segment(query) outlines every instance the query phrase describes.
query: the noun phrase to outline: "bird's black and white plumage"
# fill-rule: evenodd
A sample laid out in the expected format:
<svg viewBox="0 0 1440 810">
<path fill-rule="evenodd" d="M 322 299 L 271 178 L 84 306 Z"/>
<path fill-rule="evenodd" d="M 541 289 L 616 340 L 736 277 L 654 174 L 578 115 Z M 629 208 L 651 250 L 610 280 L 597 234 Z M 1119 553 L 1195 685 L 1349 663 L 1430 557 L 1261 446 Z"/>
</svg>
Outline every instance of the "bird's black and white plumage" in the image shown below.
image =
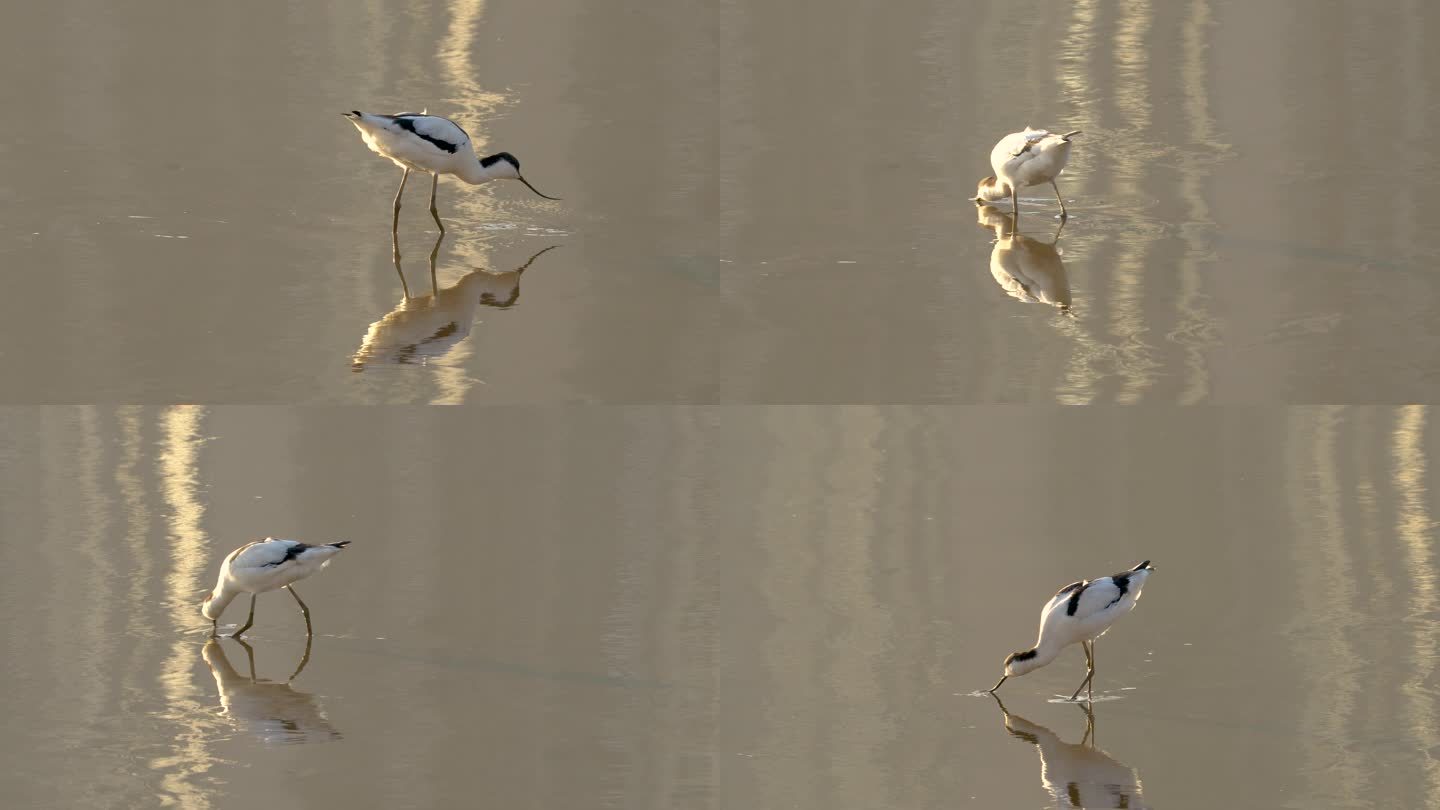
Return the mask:
<svg viewBox="0 0 1440 810">
<path fill-rule="evenodd" d="M 542 198 L 557 200 L 540 192 L 521 175 L 519 161 L 509 152 L 500 152 L 483 158 L 477 157 L 468 133 L 455 122 L 447 118 L 420 113 L 402 113 L 394 115 L 374 114 L 355 110 L 344 114 L 359 131 L 365 143 L 372 151 L 390 160 L 403 169 L 402 180 L 394 202 L 395 228 L 398 228 L 400 201 L 409 172 L 413 170 L 432 173 L 431 213 L 443 234 L 444 227 L 439 218 L 435 202 L 439 175 L 452 175 L 472 185 L 500 179 L 517 179 Z"/>
<path fill-rule="evenodd" d="M 456 123 L 444 117 L 413 113 L 383 115 L 352 111 L 345 116 L 357 127 L 370 150 L 391 160 L 401 167 L 431 173 L 454 174 L 472 185 L 498 178 L 489 173 L 483 172 L 472 146 L 468 133 Z"/>
<path fill-rule="evenodd" d="M 249 543 L 234 550 L 223 561 L 215 588 L 202 604 L 202 614 L 212 621 L 212 635 L 219 617 L 235 597 L 243 593 L 252 593 L 250 617 L 246 624 L 232 635 L 237 638 L 253 624 L 255 594 L 282 588 L 290 589 L 306 618 L 307 633 L 310 629 L 309 609 L 289 585 L 312 575 L 327 566 L 332 558 L 350 544 L 350 540 L 320 545 L 312 545 L 296 541 L 268 537 L 263 540 Z"/>
<path fill-rule="evenodd" d="M 1105 577 L 1071 583 L 1058 591 L 1042 609 L 1039 636 L 1035 647 L 1010 654 L 1004 661 L 1005 674 L 990 691 L 994 692 L 1007 678 L 1022 675 L 1049 664 L 1068 646 L 1079 642 L 1084 647 L 1087 659 L 1087 676 L 1071 698 L 1076 698 L 1081 690 L 1092 684 L 1094 668 L 1093 655 L 1093 641 L 1103 634 L 1121 617 L 1133 609 L 1149 576 L 1155 570 L 1148 559 L 1130 570 Z"/>
<path fill-rule="evenodd" d="M 1071 139 L 1082 133 L 1078 130 L 1060 134 L 1027 126 L 1025 131 L 1008 134 L 998 142 L 992 150 L 990 160 L 994 175 L 979 180 L 975 202 L 989 202 L 1011 197 L 1018 228 L 1018 189 L 1048 183 L 1052 185 L 1061 208 L 1061 219 L 1067 218 L 1068 214 L 1055 181 L 1065 168 L 1071 151 Z"/>
</svg>

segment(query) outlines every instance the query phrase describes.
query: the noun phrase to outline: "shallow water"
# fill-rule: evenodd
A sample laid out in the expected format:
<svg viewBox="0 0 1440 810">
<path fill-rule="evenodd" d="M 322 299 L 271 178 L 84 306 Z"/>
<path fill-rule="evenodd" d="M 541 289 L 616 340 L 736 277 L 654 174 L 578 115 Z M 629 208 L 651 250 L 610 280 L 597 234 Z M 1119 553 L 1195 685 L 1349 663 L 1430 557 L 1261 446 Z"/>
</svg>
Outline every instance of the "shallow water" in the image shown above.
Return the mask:
<svg viewBox="0 0 1440 810">
<path fill-rule="evenodd" d="M 867 407 L 454 409 L 19 407 L 0 412 L 0 494 L 7 506 L 3 549 L 7 739 L 2 789 L 31 806 L 231 806 L 516 804 L 546 807 L 1041 807 L 1055 788 L 1091 797 L 1122 773 L 1132 794 L 1128 807 L 1422 807 L 1439 795 L 1435 564 L 1432 413 L 1423 407 L 1163 410 Z M 1098 642 L 1093 747 L 1083 708 L 1061 702 L 1084 674 L 1078 649 L 1001 689 L 1010 720 L 987 695 L 1005 653 L 1030 644 L 1039 606 L 1066 581 L 1120 569 L 1146 557 L 1158 567 L 1136 611 Z M 198 603 L 224 554 L 258 527 L 283 536 L 355 541 L 329 569 L 300 585 L 318 633 L 304 670 L 286 686 L 305 651 L 302 617 L 284 594 L 262 595 L 251 633 L 258 684 L 250 684 L 247 650 L 228 638 L 208 645 Z M 221 621 L 230 630 L 244 619 L 243 599 Z"/>
<path fill-rule="evenodd" d="M 0 672 L 2 795 L 19 807 L 364 807 L 1440 807 L 1434 467 L 1436 375 L 1435 205 L 1433 3 L 1260 5 L 1230 0 L 782 5 L 756 2 L 637 4 L 457 2 L 260 6 L 19 5 L 0 11 L 5 108 L 16 112 L 0 147 L 0 261 L 9 269 L 0 322 Z M 513 184 L 439 186 L 447 236 L 437 243 L 423 179 L 411 183 L 394 245 L 389 210 L 399 171 L 367 151 L 341 112 L 426 108 L 459 119 L 485 151 L 511 150 L 552 204 Z M 1151 558 L 1159 568 L 1136 612 L 1099 641 L 1094 713 L 1064 701 L 1084 673 L 1079 650 L 989 696 L 1004 654 L 1032 643 L 1037 610 L 1059 586 Z M 227 550 L 260 534 L 355 542 L 329 570 L 299 586 L 317 623 L 307 659 L 302 619 L 284 594 L 263 595 L 248 643 L 209 641 L 197 607 Z M 1018 232 L 1007 210 L 969 202 L 995 139 L 1026 124 L 1083 130 L 1060 186 L 1072 214 L 1061 231 L 1049 189 L 1027 189 Z"/>
<path fill-rule="evenodd" d="M 7 402 L 410 403 L 628 402 L 1272 403 L 1429 401 L 1440 391 L 1433 367 L 1440 302 L 1426 271 L 1440 254 L 1430 189 L 1440 177 L 1424 143 L 1436 115 L 1427 90 L 1438 77 L 1424 45 L 1440 14 L 1425 3 L 1330 4 L 1297 17 L 1289 7 L 1233 2 L 932 3 L 880 10 L 858 2 L 808 14 L 763 3 L 622 5 L 472 2 L 278 9 L 150 8 L 125 14 L 93 1 L 4 11 L 16 40 L 0 58 L 22 81 L 4 88 L 6 108 L 28 112 L 1 149 L 0 260 L 12 269 L 0 312 L 9 340 L 0 358 Z M 371 327 L 402 303 L 387 226 L 398 170 L 367 151 L 341 112 L 356 106 L 388 111 L 422 106 L 461 119 L 482 148 L 514 151 L 537 187 L 566 200 L 550 204 L 512 182 L 475 189 L 444 180 L 439 203 L 451 230 L 437 257 L 436 286 L 449 287 L 480 269 L 504 274 L 554 244 L 530 269 L 514 307 L 457 309 L 448 334 L 464 334 L 411 368 L 352 363 Z M 1027 123 L 1084 130 L 1061 186 L 1073 212 L 1057 247 L 1074 306 L 1069 317 L 1012 299 L 989 272 L 993 238 L 968 200 L 996 138 Z M 431 293 L 425 258 L 434 243 L 423 178 L 411 185 L 399 245 L 412 294 Z M 1027 190 L 1023 234 L 1048 243 L 1057 224 L 1049 188 Z"/>
</svg>

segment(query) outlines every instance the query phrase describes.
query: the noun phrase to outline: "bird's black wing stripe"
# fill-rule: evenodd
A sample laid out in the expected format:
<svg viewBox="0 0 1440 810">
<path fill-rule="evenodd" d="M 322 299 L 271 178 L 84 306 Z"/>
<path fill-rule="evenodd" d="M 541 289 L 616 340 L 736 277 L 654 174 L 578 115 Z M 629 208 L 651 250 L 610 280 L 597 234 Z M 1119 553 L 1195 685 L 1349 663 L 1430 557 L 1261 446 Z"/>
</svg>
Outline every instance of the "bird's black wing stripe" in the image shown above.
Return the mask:
<svg viewBox="0 0 1440 810">
<path fill-rule="evenodd" d="M 433 117 L 425 113 L 420 113 L 407 112 L 397 114 L 392 117 L 397 118 L 405 117 L 406 118 Z M 468 132 L 463 129 L 457 122 L 449 119 L 444 119 L 461 131 L 468 142 L 469 138 Z"/>
<path fill-rule="evenodd" d="M 445 152 L 453 154 L 457 151 L 458 145 L 418 132 L 415 126 L 413 117 L 397 116 L 391 119 L 403 129 L 430 143 Z"/>
<path fill-rule="evenodd" d="M 277 567 L 287 562 L 296 559 L 301 553 L 313 547 L 303 543 L 299 543 L 287 549 L 285 556 L 281 559 L 272 563 L 267 564 L 267 567 Z"/>
<path fill-rule="evenodd" d="M 1083 593 L 1089 586 L 1090 582 L 1079 583 L 1079 587 L 1073 591 L 1068 602 L 1066 612 L 1068 616 L 1074 616 L 1078 608 L 1080 599 Z"/>
<path fill-rule="evenodd" d="M 1115 598 L 1106 605 L 1106 609 L 1114 605 L 1124 597 L 1128 590 L 1129 574 L 1118 574 L 1111 577 L 1119 592 Z"/>
</svg>

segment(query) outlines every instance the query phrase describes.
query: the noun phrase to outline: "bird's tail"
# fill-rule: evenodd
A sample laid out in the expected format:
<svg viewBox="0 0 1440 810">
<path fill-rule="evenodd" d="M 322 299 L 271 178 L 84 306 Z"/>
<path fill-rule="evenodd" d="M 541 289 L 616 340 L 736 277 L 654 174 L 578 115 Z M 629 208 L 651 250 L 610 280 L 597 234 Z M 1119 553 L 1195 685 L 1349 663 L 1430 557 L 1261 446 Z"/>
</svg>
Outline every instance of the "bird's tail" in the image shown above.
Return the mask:
<svg viewBox="0 0 1440 810">
<path fill-rule="evenodd" d="M 1133 573 L 1144 570 L 1154 570 L 1150 563 L 1150 560 L 1146 560 L 1131 569 Z"/>
<path fill-rule="evenodd" d="M 349 112 L 343 113 L 343 116 L 349 119 L 356 120 L 360 119 L 364 115 L 361 111 L 355 110 Z"/>
<path fill-rule="evenodd" d="M 327 544 L 327 545 L 338 549 L 342 549 L 351 544 L 352 541 L 340 541 L 333 543 Z"/>
<path fill-rule="evenodd" d="M 1082 131 L 1076 130 L 1067 133 L 1061 136 L 1062 140 L 1068 141 L 1073 137 L 1077 135 L 1082 134 Z"/>
</svg>

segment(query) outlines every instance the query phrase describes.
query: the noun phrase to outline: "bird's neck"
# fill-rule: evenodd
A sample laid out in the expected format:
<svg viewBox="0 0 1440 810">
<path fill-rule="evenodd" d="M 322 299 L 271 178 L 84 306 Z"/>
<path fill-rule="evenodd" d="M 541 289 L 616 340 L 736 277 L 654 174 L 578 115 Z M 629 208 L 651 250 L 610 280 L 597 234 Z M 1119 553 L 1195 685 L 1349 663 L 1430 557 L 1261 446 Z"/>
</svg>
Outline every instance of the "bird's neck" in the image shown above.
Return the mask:
<svg viewBox="0 0 1440 810">
<path fill-rule="evenodd" d="M 1039 668 L 1047 665 L 1053 661 L 1060 653 L 1064 649 L 1061 645 L 1054 643 L 1053 639 L 1048 641 L 1042 634 L 1034 648 L 1036 655 L 1032 660 L 1033 668 Z"/>
<path fill-rule="evenodd" d="M 219 617 L 238 594 L 239 592 L 225 589 L 222 585 L 217 585 L 205 606 L 204 613 L 208 618 L 214 619 Z"/>
<path fill-rule="evenodd" d="M 484 166 L 477 160 L 472 164 L 465 166 L 461 172 L 457 172 L 457 176 L 466 183 L 474 185 L 488 182 L 499 178 L 500 163 L 496 163 L 489 167 Z"/>
</svg>

